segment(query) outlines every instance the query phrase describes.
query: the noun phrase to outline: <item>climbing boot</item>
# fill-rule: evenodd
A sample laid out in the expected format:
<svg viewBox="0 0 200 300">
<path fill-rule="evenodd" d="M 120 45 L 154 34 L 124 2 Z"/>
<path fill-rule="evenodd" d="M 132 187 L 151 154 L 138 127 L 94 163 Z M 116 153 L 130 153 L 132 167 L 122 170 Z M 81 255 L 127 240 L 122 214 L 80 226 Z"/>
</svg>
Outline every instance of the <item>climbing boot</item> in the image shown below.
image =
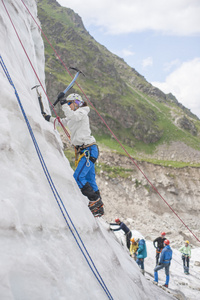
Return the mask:
<svg viewBox="0 0 200 300">
<path fill-rule="evenodd" d="M 91 211 L 93 214 L 97 213 L 99 209 L 103 207 L 103 203 L 101 199 L 102 198 L 99 198 L 95 201 L 89 201 L 89 202 L 88 206 Z"/>
<path fill-rule="evenodd" d="M 87 182 L 83 188 L 81 190 L 83 195 L 87 196 L 89 200 L 89 204 L 88 206 L 91 211 L 95 217 L 102 216 L 104 214 L 103 203 L 101 199 L 101 198 L 99 190 L 95 192 L 92 188 L 88 182 Z"/>
<path fill-rule="evenodd" d="M 94 217 L 102 217 L 100 216 L 104 215 L 104 209 L 105 208 L 101 207 L 94 213 Z"/>
</svg>

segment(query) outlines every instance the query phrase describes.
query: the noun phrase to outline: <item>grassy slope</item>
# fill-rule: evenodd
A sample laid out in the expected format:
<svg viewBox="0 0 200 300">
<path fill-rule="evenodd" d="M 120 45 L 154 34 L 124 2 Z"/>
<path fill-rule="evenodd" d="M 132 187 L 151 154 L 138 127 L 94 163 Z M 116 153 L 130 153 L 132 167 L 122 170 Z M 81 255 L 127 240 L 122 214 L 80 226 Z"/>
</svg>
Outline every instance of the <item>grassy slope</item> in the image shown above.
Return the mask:
<svg viewBox="0 0 200 300">
<path fill-rule="evenodd" d="M 159 102 L 157 97 L 153 97 L 143 91 L 146 88 L 151 88 L 150 84 L 134 70 L 127 65 L 124 61 L 111 53 L 104 47 L 99 44 L 74 20 L 74 16 L 72 11 L 61 7 L 52 0 L 39 0 L 38 7 L 39 17 L 41 21 L 43 30 L 52 44 L 56 49 L 67 66 L 77 63 L 87 75 L 87 78 L 79 77 L 78 82 L 83 88 L 86 95 L 89 95 L 92 102 L 101 114 L 116 135 L 122 142 L 131 155 L 137 158 L 140 153 L 152 154 L 158 145 L 175 141 L 181 141 L 195 149 L 200 150 L 199 136 L 194 136 L 187 131 L 179 128 L 174 124 L 174 118 L 185 114 L 182 109 L 174 103 L 161 98 Z M 62 88 L 72 79 L 60 64 L 53 51 L 44 39 L 45 45 L 46 67 L 46 73 L 47 79 L 50 72 L 54 79 Z M 98 142 L 122 153 L 124 152 L 117 143 L 110 136 L 107 130 L 95 116 L 91 123 L 101 129 L 95 131 L 94 134 Z M 147 143 L 136 137 L 141 135 L 150 134 L 140 130 L 143 125 L 157 132 L 163 132 L 157 142 Z M 132 125 L 128 127 L 124 125 L 122 120 L 115 117 L 115 112 L 116 106 L 124 115 L 124 120 L 128 115 L 130 118 L 130 108 L 133 108 L 134 118 Z M 200 130 L 200 123 L 198 119 L 186 116 L 194 123 L 198 130 Z M 157 162 L 154 160 L 151 162 L 174 165 L 174 162 Z M 126 142 L 129 138 L 135 147 L 128 146 Z M 80 92 L 76 86 L 73 91 Z M 108 104 L 112 106 L 108 111 Z M 139 126 L 135 127 L 136 122 Z M 51 87 L 48 92 L 51 93 Z M 57 89 L 57 93 L 61 90 Z M 137 88 L 140 86 L 144 88 Z"/>
</svg>

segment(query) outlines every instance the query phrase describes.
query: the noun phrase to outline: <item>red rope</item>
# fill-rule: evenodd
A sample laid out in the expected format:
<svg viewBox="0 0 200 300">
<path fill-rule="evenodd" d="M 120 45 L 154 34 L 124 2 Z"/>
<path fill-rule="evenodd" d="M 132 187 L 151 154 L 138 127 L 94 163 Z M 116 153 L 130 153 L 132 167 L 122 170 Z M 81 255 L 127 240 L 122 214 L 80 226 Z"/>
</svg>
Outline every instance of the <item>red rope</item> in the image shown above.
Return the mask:
<svg viewBox="0 0 200 300">
<path fill-rule="evenodd" d="M 76 83 L 82 93 L 83 93 L 87 100 L 93 108 L 98 115 L 102 121 L 106 126 L 115 139 L 127 155 L 138 169 L 149 183 L 155 191 L 165 203 L 169 208 L 176 216 L 181 222 L 195 238 L 199 243 L 200 241 L 197 237 L 184 222 L 169 204 L 154 186 L 144 173 L 140 168 L 121 143 L 110 128 L 102 117 L 98 112 L 94 106 L 88 98 L 80 86 Z M 36 24 L 51 47 L 64 67 L 67 71 L 72 78 L 72 76 L 68 69 L 62 60 L 57 52 L 51 44 L 50 42 L 33 16 L 28 8 L 25 4 L 23 0 L 21 0 L 24 5 Z M 36 74 L 36 76 L 40 83 L 40 81 L 38 77 Z M 23 44 L 22 46 L 25 52 L 25 50 L 23 46 Z M 45 93 L 48 99 L 48 97 L 46 93 L 45 91 Z M 19 38 L 21 44 L 22 44 L 21 41 Z M 17 37 L 18 35 L 16 31 Z M 29 61 L 31 64 L 30 60 Z M 59 119 L 58 120 L 60 123 Z"/>
</svg>

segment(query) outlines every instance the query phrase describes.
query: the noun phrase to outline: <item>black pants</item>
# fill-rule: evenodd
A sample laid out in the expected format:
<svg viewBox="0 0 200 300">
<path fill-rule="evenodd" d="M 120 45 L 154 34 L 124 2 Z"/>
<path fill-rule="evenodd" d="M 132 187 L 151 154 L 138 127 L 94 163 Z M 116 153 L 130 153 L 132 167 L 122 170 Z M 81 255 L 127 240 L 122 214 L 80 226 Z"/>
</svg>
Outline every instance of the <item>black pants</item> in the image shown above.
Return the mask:
<svg viewBox="0 0 200 300">
<path fill-rule="evenodd" d="M 156 265 L 158 265 L 159 261 L 160 254 L 162 251 L 162 249 L 160 249 L 159 252 L 156 252 Z M 157 249 L 157 251 L 158 251 L 158 250 Z"/>
<path fill-rule="evenodd" d="M 159 261 L 160 253 L 157 252 L 156 255 L 156 265 L 158 265 Z"/>
<path fill-rule="evenodd" d="M 126 235 L 126 244 L 128 249 L 130 249 L 130 240 L 132 236 L 132 232 L 130 230 Z"/>
<path fill-rule="evenodd" d="M 183 263 L 184 268 L 186 265 L 187 262 L 187 266 L 189 269 L 189 256 L 186 256 L 185 258 L 184 254 L 182 257 Z"/>
</svg>

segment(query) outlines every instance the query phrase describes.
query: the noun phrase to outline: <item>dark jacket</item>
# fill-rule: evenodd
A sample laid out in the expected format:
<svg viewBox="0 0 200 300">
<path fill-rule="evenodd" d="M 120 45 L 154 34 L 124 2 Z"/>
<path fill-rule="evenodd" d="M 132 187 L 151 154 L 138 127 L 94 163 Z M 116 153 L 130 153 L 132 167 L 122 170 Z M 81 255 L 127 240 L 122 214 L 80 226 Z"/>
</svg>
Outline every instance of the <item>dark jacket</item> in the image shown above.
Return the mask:
<svg viewBox="0 0 200 300">
<path fill-rule="evenodd" d="M 166 238 L 159 237 L 157 238 L 153 241 L 153 244 L 155 248 L 159 248 L 160 250 L 164 248 L 164 240 L 166 240 Z M 157 243 L 157 246 L 154 244 Z"/>
<path fill-rule="evenodd" d="M 165 264 L 170 263 L 170 262 L 172 258 L 172 251 L 169 245 L 168 245 L 166 246 L 165 246 L 161 253 L 160 260 L 160 264 Z"/>
<path fill-rule="evenodd" d="M 130 230 L 122 221 L 119 225 L 119 227 L 120 228 L 113 229 L 111 230 L 116 231 L 123 230 L 125 233 L 126 234 L 131 231 Z M 110 223 L 110 225 L 118 225 L 117 223 Z"/>
</svg>

